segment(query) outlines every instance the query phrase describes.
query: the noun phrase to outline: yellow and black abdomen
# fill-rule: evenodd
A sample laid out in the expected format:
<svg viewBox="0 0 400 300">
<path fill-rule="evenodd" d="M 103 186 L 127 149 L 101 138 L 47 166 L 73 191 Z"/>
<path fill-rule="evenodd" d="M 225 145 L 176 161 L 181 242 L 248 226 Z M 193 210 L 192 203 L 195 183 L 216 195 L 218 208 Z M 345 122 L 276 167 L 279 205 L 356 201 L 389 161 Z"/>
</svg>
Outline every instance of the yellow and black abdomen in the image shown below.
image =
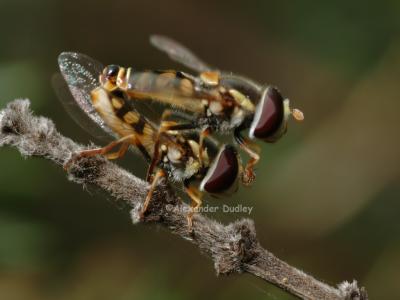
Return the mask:
<svg viewBox="0 0 400 300">
<path fill-rule="evenodd" d="M 134 108 L 132 101 L 125 99 L 119 91 L 109 92 L 100 87 L 95 89 L 91 92 L 91 96 L 94 107 L 110 129 L 117 133 L 121 137 L 132 136 L 131 143 L 139 148 L 143 152 L 147 152 L 146 159 L 153 155 L 154 147 L 154 142 L 157 130 L 151 123 Z"/>
</svg>

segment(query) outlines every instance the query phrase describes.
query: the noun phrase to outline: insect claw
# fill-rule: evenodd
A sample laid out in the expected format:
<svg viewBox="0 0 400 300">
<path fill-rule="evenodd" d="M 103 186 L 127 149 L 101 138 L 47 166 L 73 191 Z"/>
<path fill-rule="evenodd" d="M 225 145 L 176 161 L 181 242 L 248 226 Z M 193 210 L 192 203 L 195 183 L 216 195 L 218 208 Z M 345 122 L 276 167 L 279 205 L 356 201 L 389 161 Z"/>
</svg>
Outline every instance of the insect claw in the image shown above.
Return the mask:
<svg viewBox="0 0 400 300">
<path fill-rule="evenodd" d="M 254 181 L 256 177 L 253 169 L 248 167 L 246 168 L 245 168 L 243 173 L 242 176 L 242 181 L 243 185 L 248 186 L 250 186 Z"/>
</svg>

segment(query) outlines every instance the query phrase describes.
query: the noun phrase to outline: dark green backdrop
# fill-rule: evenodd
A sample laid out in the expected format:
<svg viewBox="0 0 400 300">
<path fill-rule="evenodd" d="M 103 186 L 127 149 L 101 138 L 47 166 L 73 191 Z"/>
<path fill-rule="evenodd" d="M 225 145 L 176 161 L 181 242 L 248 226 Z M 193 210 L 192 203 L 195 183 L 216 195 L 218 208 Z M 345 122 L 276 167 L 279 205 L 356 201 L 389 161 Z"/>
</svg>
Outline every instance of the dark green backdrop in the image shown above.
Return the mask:
<svg viewBox="0 0 400 300">
<path fill-rule="evenodd" d="M 304 111 L 306 119 L 302 125 L 291 122 L 287 136 L 277 145 L 264 145 L 256 183 L 251 189 L 243 189 L 232 198 L 218 201 L 210 199 L 209 204 L 242 204 L 254 207 L 252 214 L 262 244 L 281 258 L 331 284 L 356 278 L 368 289 L 371 299 L 399 299 L 400 221 L 399 149 L 400 7 L 399 1 L 261 1 L 188 1 L 180 0 L 160 1 L 54 1 L 0 0 L 0 106 L 16 98 L 29 98 L 36 113 L 52 118 L 62 133 L 78 141 L 87 143 L 93 139 L 71 120 L 58 101 L 51 87 L 50 78 L 57 69 L 57 56 L 61 51 L 70 50 L 84 52 L 106 63 L 115 63 L 142 68 L 175 68 L 180 67 L 148 45 L 149 33 L 167 34 L 187 45 L 208 62 L 222 69 L 242 73 L 259 81 L 277 85 L 293 103 Z M 0 299 L 206 299 L 294 299 L 275 288 L 248 275 L 217 278 L 210 260 L 199 254 L 195 247 L 154 226 L 132 226 L 127 213 L 114 207 L 111 199 L 90 187 L 85 191 L 78 185 L 69 182 L 61 169 L 42 159 L 23 159 L 13 148 L 0 150 Z M 131 156 L 119 162 L 136 174 L 143 175 L 145 166 L 139 157 Z M 234 214 L 212 214 L 214 218 L 227 222 L 246 215 Z"/>
</svg>

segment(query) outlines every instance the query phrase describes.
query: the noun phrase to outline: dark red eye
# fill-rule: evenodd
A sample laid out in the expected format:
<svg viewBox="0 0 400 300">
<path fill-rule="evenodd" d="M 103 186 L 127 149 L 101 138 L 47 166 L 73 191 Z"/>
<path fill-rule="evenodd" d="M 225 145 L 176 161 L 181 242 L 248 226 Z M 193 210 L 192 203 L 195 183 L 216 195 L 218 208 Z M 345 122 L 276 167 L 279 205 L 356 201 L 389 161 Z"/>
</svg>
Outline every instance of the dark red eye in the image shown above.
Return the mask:
<svg viewBox="0 0 400 300">
<path fill-rule="evenodd" d="M 261 100 L 256 109 L 254 119 L 251 125 L 250 132 L 250 137 L 254 138 L 254 137 L 268 141 L 275 141 L 270 139 L 274 136 L 281 127 L 284 120 L 284 109 L 283 102 L 284 100 L 281 94 L 276 88 L 272 87 L 267 87 L 263 93 Z"/>
<path fill-rule="evenodd" d="M 203 180 L 200 187 L 201 189 L 206 191 L 209 193 L 220 193 L 228 191 L 232 187 L 236 181 L 238 174 L 239 168 L 237 154 L 235 148 L 229 145 L 225 145 L 216 157 L 214 162 L 208 171 L 206 176 Z"/>
</svg>

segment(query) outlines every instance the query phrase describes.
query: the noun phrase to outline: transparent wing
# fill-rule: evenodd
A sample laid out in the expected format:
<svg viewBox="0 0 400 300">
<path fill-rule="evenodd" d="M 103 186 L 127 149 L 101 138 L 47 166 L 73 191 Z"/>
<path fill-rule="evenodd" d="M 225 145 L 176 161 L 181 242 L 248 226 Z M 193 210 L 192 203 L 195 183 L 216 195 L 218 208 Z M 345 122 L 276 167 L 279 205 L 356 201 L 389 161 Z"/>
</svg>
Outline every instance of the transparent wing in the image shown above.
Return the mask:
<svg viewBox="0 0 400 300">
<path fill-rule="evenodd" d="M 187 48 L 178 42 L 172 39 L 165 36 L 159 35 L 150 35 L 150 43 L 155 47 L 160 50 L 164 52 L 172 59 L 200 73 L 205 71 L 216 70 L 211 67 L 200 59 L 192 52 Z"/>
<path fill-rule="evenodd" d="M 99 86 L 98 77 L 103 69 L 102 64 L 86 55 L 73 52 L 62 52 L 58 58 L 58 62 L 62 77 L 56 75 L 53 79 L 53 84 L 60 99 L 66 109 L 77 123 L 94 136 L 99 137 L 98 130 L 91 130 L 96 125 L 88 123 L 89 119 L 102 128 L 108 135 L 115 136 L 112 130 L 107 126 L 102 118 L 98 114 L 92 105 L 91 96 L 91 91 L 95 88 Z M 82 112 L 74 108 L 77 103 Z M 84 115 L 88 116 L 85 119 Z"/>
<path fill-rule="evenodd" d="M 60 73 L 55 73 L 52 78 L 52 85 L 55 92 L 58 98 L 62 104 L 65 110 L 76 123 L 83 129 L 91 135 L 96 138 L 102 141 L 109 141 L 115 136 L 111 136 L 100 127 L 94 123 L 93 119 L 80 108 L 77 103 L 75 99 L 72 95 L 68 86 L 64 78 Z"/>
<path fill-rule="evenodd" d="M 226 79 L 228 81 L 234 81 L 239 82 L 246 83 L 256 90 L 260 90 L 264 87 L 256 82 L 248 78 L 241 76 L 233 74 L 230 72 L 222 71 L 212 67 L 207 64 L 200 59 L 192 52 L 187 48 L 178 42 L 172 39 L 165 36 L 159 35 L 151 35 L 150 40 L 151 44 L 160 50 L 168 54 L 170 58 L 192 69 L 199 72 L 210 71 L 219 71 L 222 79 Z"/>
</svg>

